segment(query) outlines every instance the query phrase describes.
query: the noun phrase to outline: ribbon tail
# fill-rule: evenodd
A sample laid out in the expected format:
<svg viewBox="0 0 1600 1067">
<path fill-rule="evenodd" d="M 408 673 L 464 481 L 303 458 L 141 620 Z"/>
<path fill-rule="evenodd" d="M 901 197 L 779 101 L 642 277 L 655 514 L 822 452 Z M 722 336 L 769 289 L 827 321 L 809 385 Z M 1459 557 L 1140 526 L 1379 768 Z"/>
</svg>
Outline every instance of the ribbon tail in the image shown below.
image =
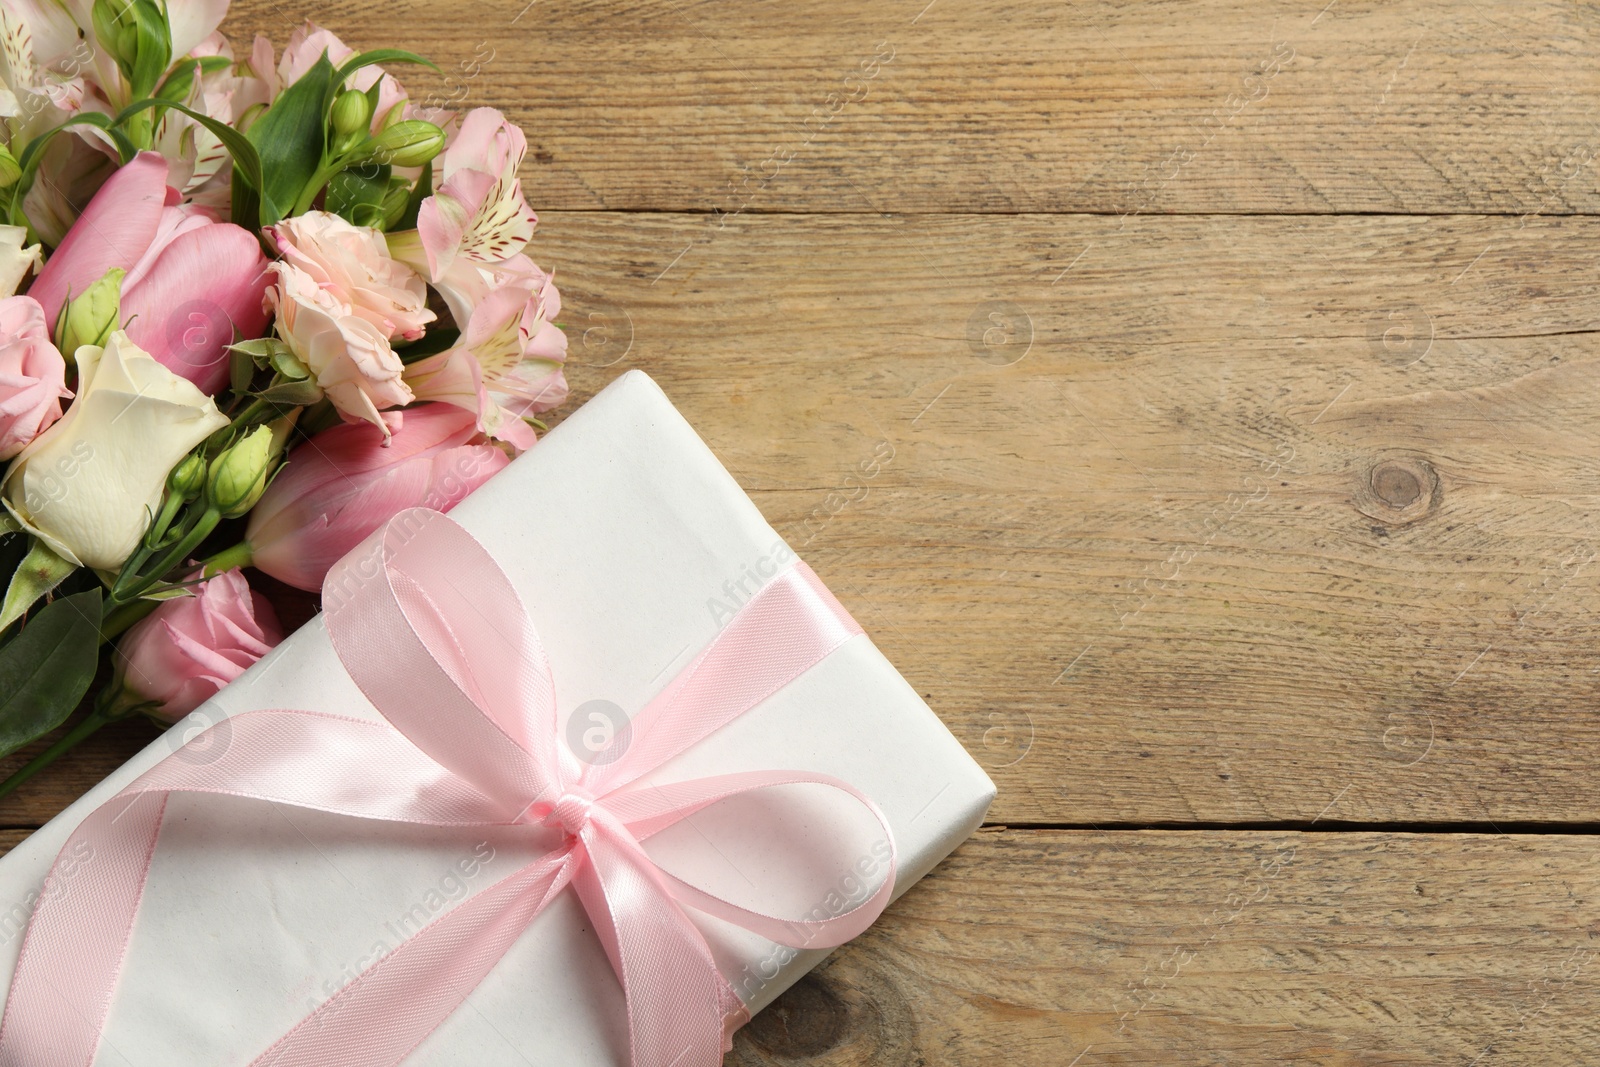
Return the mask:
<svg viewBox="0 0 1600 1067">
<path fill-rule="evenodd" d="M 719 1067 L 733 1030 L 747 1018 L 742 1003 L 718 970 L 702 934 L 670 896 L 654 864 L 619 823 L 599 812 L 582 835 L 589 862 L 575 880 L 580 896 L 596 924 L 609 928 L 601 933 L 624 990 L 629 1016 L 631 1063 L 637 1067 Z"/>
<path fill-rule="evenodd" d="M 438 825 L 481 825 L 498 821 L 494 802 L 442 769 L 387 725 L 308 713 L 259 710 L 224 719 L 206 732 L 222 738 L 212 762 L 198 762 L 190 748 L 178 750 L 80 823 L 57 856 L 35 903 L 0 1025 L 0 1067 L 87 1067 L 93 1061 L 139 908 L 168 795 L 175 790 L 227 794 L 367 818 Z"/>
<path fill-rule="evenodd" d="M 63 867 L 61 857 L 47 876 L 23 945 L 0 1030 L 0 1064 L 4 1067 L 87 1067 L 93 1060 L 142 894 L 165 807 L 165 794 L 137 795 L 125 806 L 107 804 L 90 814 L 61 853 L 82 862 L 75 868 Z"/>
<path fill-rule="evenodd" d="M 358 976 L 253 1062 L 252 1067 L 393 1067 L 453 1014 L 545 907 L 570 882 L 574 855 L 570 848 L 547 855 L 451 909 Z"/>
</svg>

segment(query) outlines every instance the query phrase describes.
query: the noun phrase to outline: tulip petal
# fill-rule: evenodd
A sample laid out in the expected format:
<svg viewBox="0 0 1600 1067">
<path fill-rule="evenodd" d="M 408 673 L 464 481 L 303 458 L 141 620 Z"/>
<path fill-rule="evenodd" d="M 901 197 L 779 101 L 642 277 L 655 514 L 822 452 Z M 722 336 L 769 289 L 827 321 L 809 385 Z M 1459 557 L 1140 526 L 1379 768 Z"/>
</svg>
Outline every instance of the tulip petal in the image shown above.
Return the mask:
<svg viewBox="0 0 1600 1067">
<path fill-rule="evenodd" d="M 228 379 L 228 351 L 236 330 L 243 337 L 258 337 L 264 332 L 267 316 L 261 303 L 269 280 L 266 261 L 255 238 L 247 230 L 229 223 L 208 223 L 180 230 L 138 282 L 123 288 L 122 315 L 129 337 L 164 365 L 211 395 L 223 389 Z"/>
<path fill-rule="evenodd" d="M 96 194 L 41 271 L 28 293 L 43 306 L 47 322 L 54 323 L 69 292 L 80 293 L 113 268 L 132 269 L 147 249 L 157 231 L 167 198 L 167 162 L 155 152 L 141 152 L 128 164 L 116 170 Z"/>
</svg>

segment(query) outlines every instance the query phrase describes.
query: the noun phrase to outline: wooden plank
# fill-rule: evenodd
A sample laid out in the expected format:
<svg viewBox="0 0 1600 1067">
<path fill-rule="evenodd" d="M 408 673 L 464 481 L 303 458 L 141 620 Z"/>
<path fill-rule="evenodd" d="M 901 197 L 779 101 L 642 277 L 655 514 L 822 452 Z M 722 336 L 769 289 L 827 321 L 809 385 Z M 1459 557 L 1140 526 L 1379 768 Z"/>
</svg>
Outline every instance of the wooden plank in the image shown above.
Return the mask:
<svg viewBox="0 0 1600 1067">
<path fill-rule="evenodd" d="M 897 903 L 872 929 L 840 951 L 736 1035 L 728 1067 L 788 1064 L 902 1067 L 1010 1063 L 1019 1067 L 1314 1064 L 1329 1067 L 1574 1064 L 1592 1062 L 1594 1019 L 1600 1008 L 1593 903 L 1600 895 L 1600 869 L 1591 837 L 1171 832 L 1110 833 L 1008 830 L 983 832 Z"/>
<path fill-rule="evenodd" d="M 1587 220 L 1467 218 L 1141 218 L 1121 232 L 1108 217 L 927 218 L 746 217 L 715 233 L 701 217 L 550 217 L 537 248 L 563 279 L 579 394 L 632 366 L 653 373 L 777 526 L 817 567 L 1000 784 L 998 821 L 1593 820 L 1598 811 L 1586 754 L 1597 739 L 1595 508 L 1600 434 L 1594 423 L 1597 225 Z"/>
<path fill-rule="evenodd" d="M 993 817 L 1011 823 L 1538 821 L 1600 819 L 1589 754 L 1600 739 L 1600 603 L 1595 332 L 1600 300 L 1600 220 L 1481 218 L 1186 218 L 1117 220 L 1098 217 L 745 217 L 712 236 L 703 216 L 548 215 L 535 250 L 563 284 L 577 402 L 632 366 L 654 374 L 779 529 L 813 563 L 1001 786 Z M 134 722 L 0 805 L 0 825 L 37 825 L 153 736 Z"/>
<path fill-rule="evenodd" d="M 264 31 L 281 46 L 297 20 L 310 15 L 358 48 L 413 44 L 438 60 L 446 75 L 404 74 L 418 99 L 499 107 L 529 131 L 526 183 L 537 210 L 1109 212 L 1596 212 L 1600 198 L 1594 176 L 1600 28 L 1584 7 L 1551 0 L 1428 0 L 1418 3 L 1205 0 L 1176 7 L 1125 1 L 967 4 L 922 0 L 863 5 L 831 0 L 754 4 L 734 0 L 532 3 L 522 0 L 467 0 L 449 5 L 348 0 L 311 4 L 239 0 L 227 28 L 233 35 Z"/>
<path fill-rule="evenodd" d="M 1022 1067 L 1317 1064 L 1326 1067 L 1432 1067 L 1438 1063 L 1522 1065 L 1588 1062 L 1600 994 L 1593 902 L 1600 897 L 1600 867 L 1593 838 L 1585 835 L 1496 835 L 1179 831 L 1039 831 L 996 828 L 977 835 L 896 904 L 868 932 L 840 950 L 736 1035 L 727 1067 L 774 1065 L 933 1067 L 1006 1062 Z M 5 831 L 0 846 L 11 847 L 22 835 Z"/>
</svg>

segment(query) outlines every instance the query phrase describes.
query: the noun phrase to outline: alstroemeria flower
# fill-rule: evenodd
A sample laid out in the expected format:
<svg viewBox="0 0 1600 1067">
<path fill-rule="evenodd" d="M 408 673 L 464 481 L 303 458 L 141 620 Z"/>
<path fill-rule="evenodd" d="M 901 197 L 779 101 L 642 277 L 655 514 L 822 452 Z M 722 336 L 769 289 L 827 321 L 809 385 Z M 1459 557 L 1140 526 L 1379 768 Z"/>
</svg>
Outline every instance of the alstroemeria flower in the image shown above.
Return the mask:
<svg viewBox="0 0 1600 1067">
<path fill-rule="evenodd" d="M 336 67 L 357 53 L 332 33 L 308 20 L 292 32 L 280 61 L 274 66 L 272 45 L 259 35 L 254 42 L 250 67 L 261 82 L 269 101 L 300 78 L 326 53 L 330 63 Z M 407 105 L 407 93 L 397 80 L 376 64 L 360 69 L 348 79 L 346 86 L 366 92 L 375 84 L 379 87 L 371 127 L 376 133 L 394 107 Z"/>
<path fill-rule="evenodd" d="M 163 109 L 157 113 L 152 148 L 170 162 L 169 182 L 185 200 L 225 213 L 231 202 L 231 157 L 219 138 L 199 122 L 175 110 Z M 181 101 L 189 108 L 231 126 L 235 124 L 254 100 L 247 88 L 248 77 L 239 74 L 231 67 L 195 78 L 188 97 Z M 234 58 L 231 46 L 222 33 L 214 33 L 198 43 L 189 53 L 189 61 L 202 57 Z"/>
<path fill-rule="evenodd" d="M 538 219 L 525 200 L 517 174 L 527 148 L 523 133 L 494 108 L 476 108 L 465 115 L 435 167 L 440 180 L 433 195 L 423 201 L 418 216 L 418 231 L 428 266 L 429 281 L 441 282 L 459 258 L 478 264 L 499 264 L 523 252 L 533 234 Z"/>
<path fill-rule="evenodd" d="M 475 413 L 481 431 L 524 450 L 534 444 L 534 434 L 523 417 L 551 409 L 563 401 L 569 392 L 562 368 L 566 354 L 566 337 L 552 322 L 560 308 L 560 297 L 551 277 L 520 256 L 529 269 L 484 296 L 474 308 L 456 347 L 407 366 L 405 378 L 417 398 L 443 401 Z"/>
<path fill-rule="evenodd" d="M 80 38 L 78 27 L 65 6 L 46 0 L 0 0 L 0 34 L 4 34 L 0 55 L 0 116 L 6 128 L 6 140 L 17 147 L 56 125 L 81 108 L 85 91 L 85 74 L 91 72 L 95 51 L 92 41 Z"/>
</svg>

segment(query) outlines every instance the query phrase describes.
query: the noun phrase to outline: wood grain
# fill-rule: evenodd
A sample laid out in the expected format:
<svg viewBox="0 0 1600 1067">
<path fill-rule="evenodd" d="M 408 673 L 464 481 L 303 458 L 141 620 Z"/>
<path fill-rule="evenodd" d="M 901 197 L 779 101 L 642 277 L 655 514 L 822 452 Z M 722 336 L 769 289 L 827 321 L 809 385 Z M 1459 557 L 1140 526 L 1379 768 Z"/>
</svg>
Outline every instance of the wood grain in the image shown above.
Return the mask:
<svg viewBox="0 0 1600 1067">
<path fill-rule="evenodd" d="M 1590 1063 L 1600 994 L 1594 903 L 1600 896 L 1600 866 L 1593 837 L 1343 833 L 1093 832 L 994 830 L 981 833 L 906 895 L 865 935 L 843 948 L 738 1034 L 727 1067 L 967 1067 L 978 1063 L 1097 1067 L 1314 1064 L 1323 1067 L 1505 1066 Z"/>
<path fill-rule="evenodd" d="M 429 0 L 240 0 L 228 26 L 235 35 L 260 30 L 282 43 L 297 20 L 311 16 L 357 47 L 391 46 L 398 31 L 440 63 L 444 75 L 405 74 L 417 97 L 500 108 L 529 131 L 527 186 L 537 209 L 718 211 L 937 212 L 1595 212 L 1600 205 L 1595 175 L 1600 24 L 1589 5 L 1548 0 L 1334 0 L 1204 0 L 1188 3 L 905 0 L 863 5 L 825 1 L 639 0 L 629 1 L 468 0 L 443 7 Z"/>
<path fill-rule="evenodd" d="M 993 817 L 1011 823 L 1595 820 L 1588 754 L 1596 740 L 1596 493 L 1600 432 L 1594 424 L 1597 225 L 1587 219 L 1409 218 L 1168 218 L 1119 223 L 1106 217 L 744 218 L 713 234 L 697 216 L 549 217 L 539 252 L 565 282 L 580 393 L 633 366 L 653 373 L 782 532 L 808 557 L 1002 786 Z"/>
<path fill-rule="evenodd" d="M 1600 564 L 1596 322 L 1600 312 L 1600 219 L 1475 217 L 1155 218 L 961 216 L 941 218 L 746 216 L 717 231 L 703 216 L 548 214 L 535 250 L 563 284 L 577 402 L 629 367 L 652 373 L 785 536 L 808 558 L 1002 787 L 993 817 L 1009 823 L 1558 822 L 1600 821 L 1590 755 L 1600 738 Z M 144 724 L 131 724 L 0 805 L 0 821 L 27 826 L 46 818 L 154 736 Z"/>
</svg>

